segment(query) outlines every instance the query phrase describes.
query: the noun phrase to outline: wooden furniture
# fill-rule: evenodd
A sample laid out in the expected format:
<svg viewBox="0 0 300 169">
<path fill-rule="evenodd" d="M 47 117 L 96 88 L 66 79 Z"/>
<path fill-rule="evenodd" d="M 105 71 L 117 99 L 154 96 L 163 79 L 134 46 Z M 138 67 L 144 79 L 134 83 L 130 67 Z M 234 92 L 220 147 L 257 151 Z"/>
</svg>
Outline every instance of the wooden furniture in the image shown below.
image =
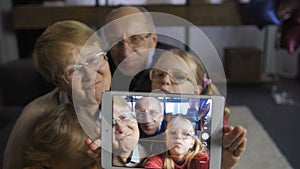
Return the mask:
<svg viewBox="0 0 300 169">
<path fill-rule="evenodd" d="M 42 29 L 52 24 L 57 21 L 61 20 L 72 19 L 80 21 L 85 23 L 90 26 L 94 26 L 99 28 L 104 25 L 105 16 L 116 6 L 101 6 L 97 7 L 87 6 L 74 6 L 52 7 L 46 7 L 39 5 L 23 5 L 21 6 L 17 6 L 12 9 L 12 20 L 14 29 Z M 211 4 L 207 3 L 188 5 L 148 5 L 144 7 L 151 12 L 161 12 L 171 14 L 180 17 L 189 21 L 195 25 L 201 26 L 208 25 L 212 26 L 215 25 L 246 25 L 251 23 L 247 18 L 244 10 L 244 6 L 245 5 L 231 2 L 219 4 Z"/>
</svg>

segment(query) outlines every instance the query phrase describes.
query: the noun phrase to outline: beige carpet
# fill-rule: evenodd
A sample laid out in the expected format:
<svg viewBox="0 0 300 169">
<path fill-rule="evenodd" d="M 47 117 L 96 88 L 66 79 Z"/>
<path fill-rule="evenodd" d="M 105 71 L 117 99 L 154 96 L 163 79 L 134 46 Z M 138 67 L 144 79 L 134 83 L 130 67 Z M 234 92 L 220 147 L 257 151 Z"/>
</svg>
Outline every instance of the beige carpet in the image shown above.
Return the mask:
<svg viewBox="0 0 300 169">
<path fill-rule="evenodd" d="M 231 106 L 231 115 L 229 119 L 229 123 L 233 125 L 241 125 L 246 128 L 248 132 L 247 137 L 248 141 L 247 148 L 238 164 L 236 165 L 235 169 L 292 169 L 292 168 L 285 157 L 278 148 L 269 135 L 256 118 L 252 114 L 250 109 L 246 106 Z"/>
</svg>

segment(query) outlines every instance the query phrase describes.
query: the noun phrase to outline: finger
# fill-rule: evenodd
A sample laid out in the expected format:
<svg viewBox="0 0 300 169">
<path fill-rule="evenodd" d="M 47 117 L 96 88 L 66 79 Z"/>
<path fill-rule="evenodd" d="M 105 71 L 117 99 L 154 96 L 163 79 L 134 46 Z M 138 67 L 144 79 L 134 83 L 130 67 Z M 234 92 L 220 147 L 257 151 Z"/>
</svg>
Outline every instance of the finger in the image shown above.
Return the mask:
<svg viewBox="0 0 300 169">
<path fill-rule="evenodd" d="M 89 144 L 88 148 L 93 151 L 95 151 L 101 147 L 96 143 L 94 142 L 90 144 Z"/>
<path fill-rule="evenodd" d="M 93 141 L 89 138 L 88 137 L 85 141 L 85 144 L 89 146 Z"/>
<path fill-rule="evenodd" d="M 239 138 L 240 136 L 241 135 L 247 131 L 242 127 L 240 126 L 236 126 L 238 127 L 234 127 L 234 129 L 227 133 L 224 133 L 223 136 L 223 147 L 225 148 L 229 148 L 235 141 L 235 140 Z"/>
<path fill-rule="evenodd" d="M 94 130 L 96 134 L 96 135 L 100 136 L 101 132 L 101 129 L 98 127 L 97 126 Z"/>
<path fill-rule="evenodd" d="M 93 142 L 99 147 L 101 147 L 101 140 L 99 139 L 97 139 Z"/>
<path fill-rule="evenodd" d="M 246 137 L 246 132 L 242 132 L 244 133 L 241 133 L 241 135 L 238 135 L 240 136 L 233 141 L 235 142 L 231 142 L 233 143 L 228 147 L 228 150 L 233 151 L 235 151 L 243 142 Z"/>
<path fill-rule="evenodd" d="M 224 125 L 223 131 L 224 133 L 228 133 L 234 129 L 234 127 L 229 125 L 225 126 Z"/>
<path fill-rule="evenodd" d="M 236 156 L 241 156 L 246 149 L 247 141 L 246 137 L 243 141 L 235 151 L 233 151 L 233 155 Z"/>
<path fill-rule="evenodd" d="M 97 160 L 98 156 L 99 158 L 99 153 L 97 153 L 89 149 L 87 149 L 86 152 L 88 156 L 96 160 Z"/>
</svg>

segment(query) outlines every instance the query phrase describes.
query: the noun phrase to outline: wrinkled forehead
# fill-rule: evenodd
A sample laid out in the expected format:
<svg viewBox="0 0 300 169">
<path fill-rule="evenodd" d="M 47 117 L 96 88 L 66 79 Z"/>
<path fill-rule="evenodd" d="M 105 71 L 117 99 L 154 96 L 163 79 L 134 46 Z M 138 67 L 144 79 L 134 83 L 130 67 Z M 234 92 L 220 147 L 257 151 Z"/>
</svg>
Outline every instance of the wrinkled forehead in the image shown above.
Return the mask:
<svg viewBox="0 0 300 169">
<path fill-rule="evenodd" d="M 151 110 L 155 110 L 161 112 L 162 112 L 160 102 L 157 100 L 153 98 L 147 97 L 140 99 L 137 103 L 136 105 L 136 109 Z"/>
<path fill-rule="evenodd" d="M 90 56 L 94 56 L 99 53 L 101 52 L 105 52 L 104 48 L 97 42 L 87 42 L 81 49 L 78 58 L 79 62 L 80 60 L 84 60 L 90 57 Z"/>
<path fill-rule="evenodd" d="M 112 21 L 105 25 L 105 34 L 108 39 L 106 40 L 109 40 L 109 38 L 127 38 L 127 37 L 139 34 L 152 33 L 154 32 L 154 26 L 152 22 L 147 19 L 146 14 L 142 13 L 136 13 L 130 15 L 124 16 L 117 19 L 112 20 Z"/>
</svg>

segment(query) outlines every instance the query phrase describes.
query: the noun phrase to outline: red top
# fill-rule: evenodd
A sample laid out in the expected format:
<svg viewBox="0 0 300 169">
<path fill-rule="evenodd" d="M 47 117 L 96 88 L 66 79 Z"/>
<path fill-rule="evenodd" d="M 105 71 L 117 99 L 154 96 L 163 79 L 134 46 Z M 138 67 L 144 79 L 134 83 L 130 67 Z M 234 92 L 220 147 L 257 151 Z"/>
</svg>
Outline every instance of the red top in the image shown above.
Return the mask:
<svg viewBox="0 0 300 169">
<path fill-rule="evenodd" d="M 193 159 L 191 162 L 190 167 L 190 169 L 209 169 L 209 158 L 208 154 L 198 153 Z M 163 159 L 162 155 L 157 155 L 149 158 L 146 162 L 144 166 L 144 168 L 157 169 L 161 168 L 163 167 L 163 163 L 164 159 Z M 177 169 L 187 169 L 187 165 L 185 161 L 183 164 L 179 165 L 175 163 L 173 164 L 175 164 L 174 168 Z"/>
</svg>

